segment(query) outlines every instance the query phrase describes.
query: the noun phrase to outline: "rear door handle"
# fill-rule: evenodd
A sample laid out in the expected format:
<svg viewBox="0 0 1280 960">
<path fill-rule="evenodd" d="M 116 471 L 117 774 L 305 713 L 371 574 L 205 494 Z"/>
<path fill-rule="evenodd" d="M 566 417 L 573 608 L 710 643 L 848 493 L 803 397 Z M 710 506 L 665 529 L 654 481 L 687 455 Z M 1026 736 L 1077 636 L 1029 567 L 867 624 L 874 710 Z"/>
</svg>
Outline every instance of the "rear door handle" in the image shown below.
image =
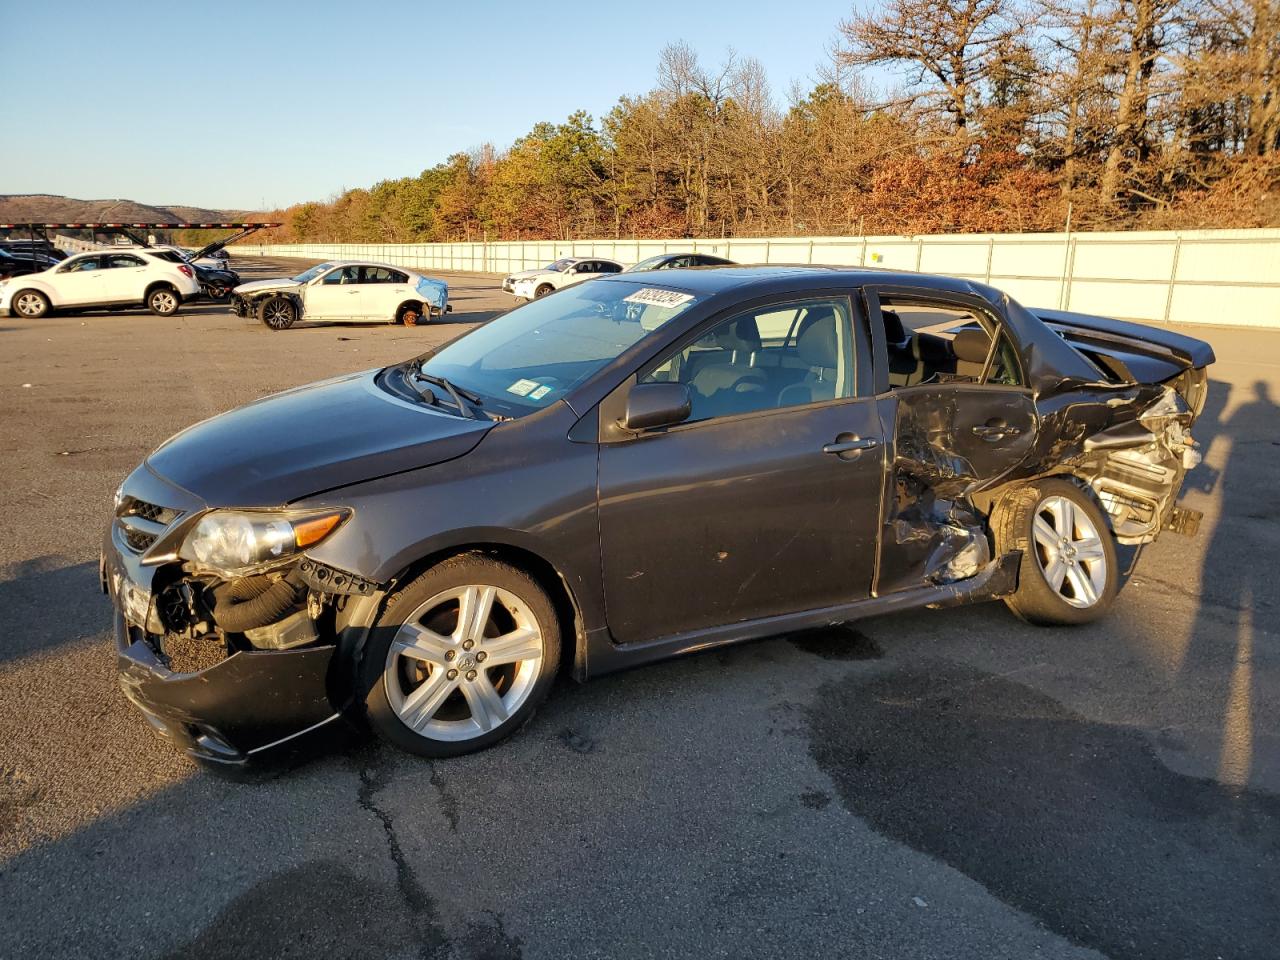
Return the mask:
<svg viewBox="0 0 1280 960">
<path fill-rule="evenodd" d="M 972 432 L 980 438 L 989 442 L 994 442 L 1005 438 L 1018 436 L 1022 432 L 1019 428 L 1012 426 L 1001 420 L 991 420 L 985 424 L 972 427 Z"/>
<path fill-rule="evenodd" d="M 839 439 L 835 442 L 824 445 L 822 452 L 826 454 L 839 454 L 876 448 L 880 445 L 880 440 L 873 438 L 859 438 L 855 436 L 845 440 Z"/>
</svg>

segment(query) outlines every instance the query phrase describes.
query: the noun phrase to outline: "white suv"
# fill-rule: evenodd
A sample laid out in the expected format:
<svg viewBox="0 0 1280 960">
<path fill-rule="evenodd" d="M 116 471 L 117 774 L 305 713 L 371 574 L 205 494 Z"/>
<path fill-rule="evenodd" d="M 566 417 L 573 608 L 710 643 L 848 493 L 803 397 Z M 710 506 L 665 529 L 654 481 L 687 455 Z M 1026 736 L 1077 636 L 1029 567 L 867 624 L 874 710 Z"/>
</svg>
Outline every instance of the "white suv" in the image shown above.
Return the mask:
<svg viewBox="0 0 1280 960">
<path fill-rule="evenodd" d="M 46 270 L 0 282 L 0 315 L 36 319 L 56 310 L 84 310 L 144 305 L 157 315 L 170 317 L 184 303 L 200 295 L 200 286 L 193 269 L 185 263 L 172 263 L 145 249 L 132 249 L 127 251 L 104 250 L 73 256 Z"/>
<path fill-rule="evenodd" d="M 575 283 L 601 276 L 621 272 L 624 267 L 615 261 L 597 258 L 567 258 L 557 261 L 541 271 L 533 272 L 529 275 L 514 275 L 511 291 L 518 299 L 529 300 L 542 297 L 556 290 Z"/>
</svg>

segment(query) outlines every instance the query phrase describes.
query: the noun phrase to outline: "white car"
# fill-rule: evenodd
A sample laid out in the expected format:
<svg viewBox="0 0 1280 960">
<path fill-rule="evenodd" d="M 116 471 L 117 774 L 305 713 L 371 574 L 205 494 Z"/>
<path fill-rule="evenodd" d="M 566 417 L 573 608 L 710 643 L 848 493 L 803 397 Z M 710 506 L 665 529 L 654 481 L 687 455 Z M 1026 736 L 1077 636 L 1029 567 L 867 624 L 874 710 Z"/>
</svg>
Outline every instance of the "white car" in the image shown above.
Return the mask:
<svg viewBox="0 0 1280 960">
<path fill-rule="evenodd" d="M 332 261 L 319 264 L 294 277 L 250 282 L 236 287 L 231 294 L 232 309 L 238 316 L 258 318 L 271 329 L 284 330 L 300 319 L 312 320 L 415 324 L 450 311 L 447 283 L 390 264 L 359 261 Z"/>
<path fill-rule="evenodd" d="M 569 285 L 596 277 L 623 272 L 623 266 L 615 261 L 598 258 L 567 258 L 557 261 L 545 268 L 514 280 L 510 292 L 522 300 L 536 299 Z"/>
<path fill-rule="evenodd" d="M 558 271 L 573 262 L 573 258 L 562 258 L 542 267 L 511 273 L 504 278 L 500 288 L 507 293 L 513 293 L 514 285 L 519 281 L 532 278 L 543 272 L 552 271 Z"/>
<path fill-rule="evenodd" d="M 171 316 L 181 304 L 200 295 L 201 289 L 193 268 L 185 263 L 171 263 L 144 248 L 125 251 L 105 250 L 75 255 L 43 271 L 0 282 L 0 316 L 18 316 L 34 320 L 53 311 L 145 306 L 159 316 Z"/>
</svg>

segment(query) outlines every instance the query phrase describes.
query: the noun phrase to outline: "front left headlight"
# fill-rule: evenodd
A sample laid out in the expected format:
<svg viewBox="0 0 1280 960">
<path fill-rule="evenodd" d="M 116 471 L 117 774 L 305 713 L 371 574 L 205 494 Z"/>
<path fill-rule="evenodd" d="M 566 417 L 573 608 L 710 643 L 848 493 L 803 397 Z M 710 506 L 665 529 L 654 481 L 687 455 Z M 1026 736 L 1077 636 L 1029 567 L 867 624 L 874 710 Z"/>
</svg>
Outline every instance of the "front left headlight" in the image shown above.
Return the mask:
<svg viewBox="0 0 1280 960">
<path fill-rule="evenodd" d="M 350 511 L 340 509 L 309 513 L 291 513 L 215 510 L 203 516 L 185 538 L 179 555 L 200 565 L 233 575 L 241 575 L 288 557 L 320 542 L 332 533 L 350 515 Z"/>
</svg>

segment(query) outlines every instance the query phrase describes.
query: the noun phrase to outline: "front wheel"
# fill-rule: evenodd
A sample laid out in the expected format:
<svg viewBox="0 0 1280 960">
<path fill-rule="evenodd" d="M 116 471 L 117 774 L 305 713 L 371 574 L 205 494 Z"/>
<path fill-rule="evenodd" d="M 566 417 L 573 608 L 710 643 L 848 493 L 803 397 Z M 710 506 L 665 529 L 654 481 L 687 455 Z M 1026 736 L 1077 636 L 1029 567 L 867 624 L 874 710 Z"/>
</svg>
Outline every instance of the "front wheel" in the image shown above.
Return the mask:
<svg viewBox="0 0 1280 960">
<path fill-rule="evenodd" d="M 1106 614 L 1118 590 L 1118 568 L 1115 544 L 1103 513 L 1091 497 L 1076 484 L 1062 478 L 1049 478 L 1015 491 L 999 504 L 993 523 L 999 553 L 1022 550 L 1017 591 L 1004 602 L 1020 618 L 1040 625 L 1066 625 L 1090 622 Z"/>
<path fill-rule="evenodd" d="M 292 326 L 296 319 L 296 309 L 294 305 L 287 297 L 276 296 L 268 299 L 260 307 L 259 315 L 263 323 L 273 330 L 285 330 Z"/>
<path fill-rule="evenodd" d="M 553 604 L 543 589 L 525 572 L 480 554 L 470 553 L 448 559 L 422 574 L 391 598 L 364 651 L 360 674 L 370 724 L 381 738 L 405 750 L 426 757 L 448 757 L 476 751 L 500 742 L 527 722 L 551 685 L 559 663 L 560 631 Z"/>
<path fill-rule="evenodd" d="M 535 299 L 541 298 L 553 292 L 555 288 L 550 284 L 544 283 L 536 288 L 534 295 Z"/>
<path fill-rule="evenodd" d="M 170 288 L 161 287 L 150 292 L 147 297 L 147 306 L 153 314 L 164 317 L 170 316 L 177 312 L 180 302 L 178 294 Z"/>
<path fill-rule="evenodd" d="M 13 298 L 13 309 L 22 317 L 32 319 L 38 319 L 46 315 L 50 308 L 50 302 L 46 296 L 36 290 L 23 290 Z"/>
</svg>

